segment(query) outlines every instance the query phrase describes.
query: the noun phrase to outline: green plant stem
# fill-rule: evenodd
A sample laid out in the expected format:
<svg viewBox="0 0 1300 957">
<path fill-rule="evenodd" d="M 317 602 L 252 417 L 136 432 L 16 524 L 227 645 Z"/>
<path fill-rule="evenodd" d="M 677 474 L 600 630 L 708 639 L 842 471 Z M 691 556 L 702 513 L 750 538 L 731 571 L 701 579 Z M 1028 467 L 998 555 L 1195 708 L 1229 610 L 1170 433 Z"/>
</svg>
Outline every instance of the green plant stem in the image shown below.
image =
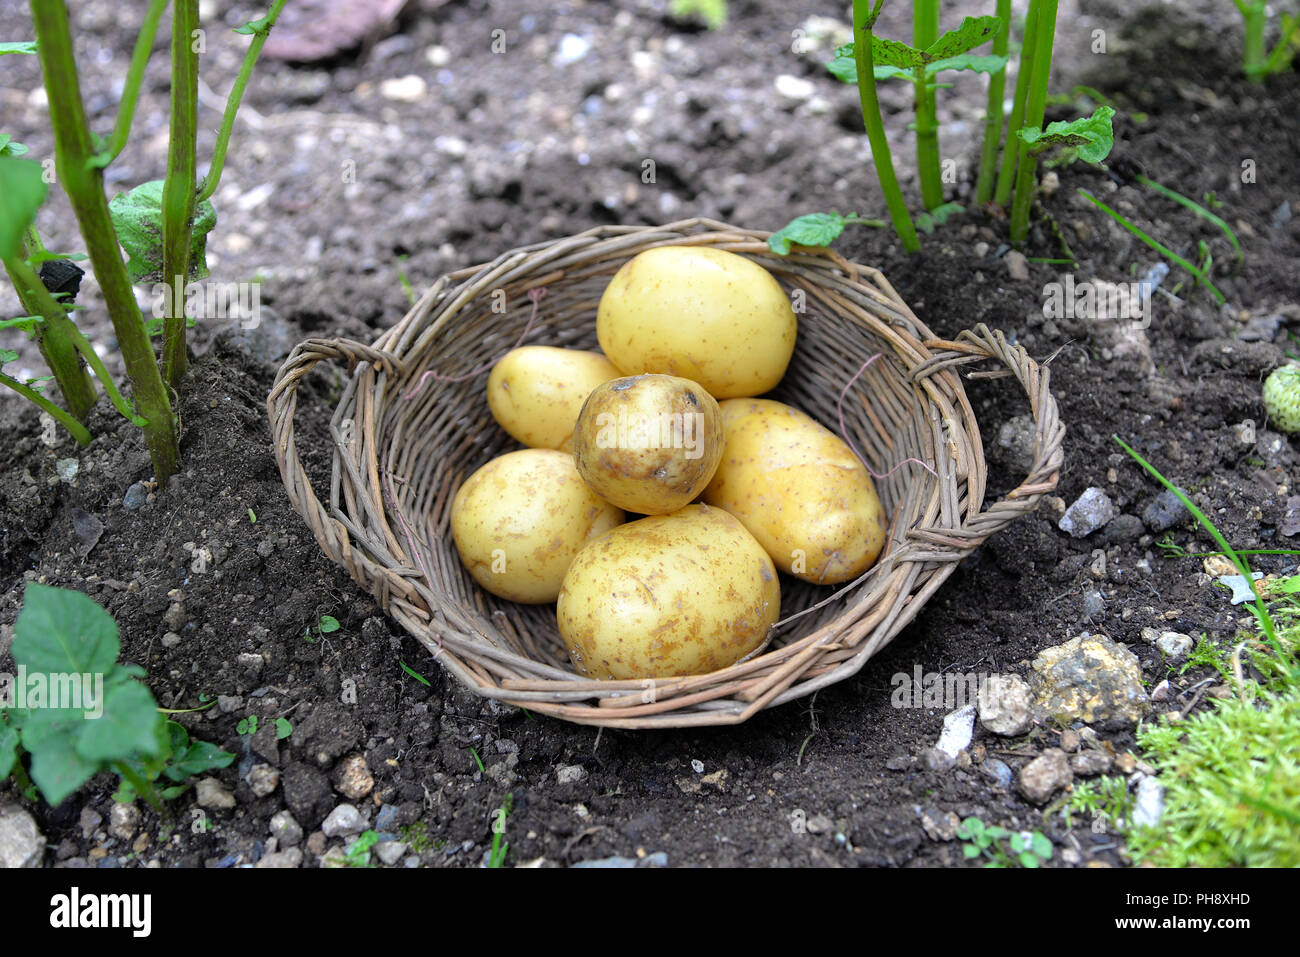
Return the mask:
<svg viewBox="0 0 1300 957">
<path fill-rule="evenodd" d="M 125 780 L 131 784 L 137 795 L 142 798 L 160 815 L 165 814 L 165 807 L 154 785 L 135 771 L 127 762 L 120 760 L 113 762 L 113 769 Z"/>
<path fill-rule="evenodd" d="M 187 366 L 185 315 L 185 287 L 189 274 L 196 192 L 197 107 L 198 55 L 194 47 L 194 37 L 198 27 L 198 0 L 176 0 L 173 11 L 171 54 L 170 127 L 168 165 L 162 195 L 162 226 L 163 230 L 162 277 L 169 289 L 164 317 L 164 332 L 162 354 L 163 378 L 169 387 L 177 389 Z"/>
<path fill-rule="evenodd" d="M 34 335 L 40 352 L 51 372 L 73 418 L 83 424 L 97 401 L 96 392 L 75 346 L 75 339 L 84 337 L 65 311 L 48 292 L 36 273 L 24 260 L 12 259 L 3 264 L 23 308 L 28 315 L 40 315 L 43 321 L 35 326 Z M 44 297 L 38 297 L 37 291 L 45 293 Z"/>
<path fill-rule="evenodd" d="M 124 84 L 118 113 L 113 133 L 109 141 L 107 152 L 111 158 L 116 158 L 126 145 L 138 101 L 146 66 L 150 58 L 160 19 L 169 0 L 152 0 L 144 15 Z"/>
<path fill-rule="evenodd" d="M 1135 178 L 1140 183 L 1195 213 L 1220 229 L 1229 241 L 1235 252 L 1238 269 L 1244 257 L 1240 244 L 1234 232 L 1223 219 L 1194 201 L 1156 182 L 1141 174 L 1137 174 Z"/>
<path fill-rule="evenodd" d="M 208 173 L 204 179 L 197 198 L 199 202 L 209 199 L 218 188 L 236 116 L 246 87 L 250 79 L 261 50 L 287 0 L 275 0 L 260 28 L 256 29 L 227 100 Z"/>
<path fill-rule="evenodd" d="M 180 467 L 176 421 L 124 263 L 104 194 L 102 170 L 91 165 L 94 150 L 81 96 L 66 5 L 60 0 L 32 0 L 31 7 L 54 135 L 57 171 L 77 218 L 97 280 L 102 291 L 139 409 L 146 420 L 144 431 L 157 481 L 164 482 Z"/>
<path fill-rule="evenodd" d="M 1057 0 L 1031 0 L 1039 9 L 1035 24 L 1035 39 L 1032 71 L 1024 118 L 1024 126 L 1039 127 L 1043 125 L 1052 58 L 1057 12 Z M 1017 137 L 1015 143 L 1018 153 L 1015 191 L 1010 222 L 1010 239 L 1013 244 L 1021 244 L 1028 238 L 1029 216 L 1037 185 L 1037 160 L 1029 145 Z"/>
<path fill-rule="evenodd" d="M 935 87 L 923 64 L 914 69 L 914 107 L 916 118 L 916 142 L 918 171 L 923 204 L 927 210 L 932 210 L 944 202 L 939 153 Z M 923 51 L 933 45 L 938 38 L 939 0 L 914 0 L 913 47 Z"/>
<path fill-rule="evenodd" d="M 0 385 L 4 385 L 48 413 L 66 429 L 82 447 L 89 445 L 92 437 L 84 425 L 73 418 L 71 414 L 54 403 L 46 396 L 0 371 Z"/>
<path fill-rule="evenodd" d="M 1226 299 L 1203 270 L 1144 232 L 1106 204 L 1099 200 L 1086 190 L 1079 187 L 1078 192 L 1149 246 L 1188 272 L 1211 291 L 1219 305 L 1223 305 Z"/>
<path fill-rule="evenodd" d="M 893 225 L 907 253 L 912 253 L 921 249 L 915 229 L 899 186 L 881 116 L 874 75 L 874 59 L 871 46 L 872 30 L 885 0 L 876 0 L 874 8 L 868 8 L 868 0 L 853 0 L 854 36 L 855 57 L 859 81 L 858 86 L 861 107 L 874 165 Z"/>
<path fill-rule="evenodd" d="M 1251 82 L 1262 83 L 1264 75 L 1265 51 L 1265 31 L 1267 20 L 1267 4 L 1261 0 L 1254 2 L 1244 2 L 1236 0 L 1236 4 L 1244 19 L 1243 64 L 1243 71 Z"/>
<path fill-rule="evenodd" d="M 1000 70 L 990 76 L 985 122 L 985 133 L 981 161 L 976 184 L 976 201 L 981 205 L 988 203 L 992 199 L 997 166 L 998 150 L 1003 133 L 1005 84 L 1007 71 L 1005 64 Z M 992 54 L 1005 57 L 1009 48 L 1011 9 L 1011 0 L 997 0 L 997 15 L 1003 22 L 993 41 Z"/>
<path fill-rule="evenodd" d="M 1024 116 L 1032 73 L 1039 7 L 1031 0 L 1026 17 L 1016 84 L 1013 96 L 1013 103 L 993 201 L 999 206 L 1004 207 L 1010 202 L 1015 181 L 1016 163 L 1018 156 L 1018 142 L 1017 131 L 1024 126 Z"/>
</svg>

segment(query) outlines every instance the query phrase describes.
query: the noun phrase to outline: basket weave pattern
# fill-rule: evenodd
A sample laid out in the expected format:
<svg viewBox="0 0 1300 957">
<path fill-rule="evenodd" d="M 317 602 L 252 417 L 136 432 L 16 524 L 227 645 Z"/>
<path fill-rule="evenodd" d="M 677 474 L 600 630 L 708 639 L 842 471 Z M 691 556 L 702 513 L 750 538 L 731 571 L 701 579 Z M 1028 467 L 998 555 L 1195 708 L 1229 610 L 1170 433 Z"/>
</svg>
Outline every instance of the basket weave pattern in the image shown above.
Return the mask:
<svg viewBox="0 0 1300 957">
<path fill-rule="evenodd" d="M 606 227 L 508 252 L 491 263 L 445 275 L 372 347 L 344 339 L 308 339 L 297 346 L 278 374 L 267 403 L 277 458 L 289 496 L 322 548 L 461 681 L 481 694 L 574 722 L 629 728 L 730 724 L 853 675 L 911 621 L 966 554 L 1056 489 L 1064 434 L 1045 368 L 983 324 L 948 341 L 939 339 L 915 317 L 878 270 L 848 262 L 827 250 L 800 250 L 785 258 L 770 253 L 763 234 L 700 218 L 657 227 Z M 537 310 L 525 343 L 596 350 L 594 312 L 613 272 L 638 252 L 663 244 L 708 245 L 749 257 L 770 271 L 793 296 L 800 322 L 796 353 L 774 398 L 795 406 L 838 433 L 840 396 L 868 358 L 880 353 L 842 398 L 846 432 L 876 473 L 888 473 L 875 483 L 890 526 L 885 550 L 875 566 L 855 583 L 819 587 L 783 576 L 781 618 L 764 652 L 714 674 L 649 681 L 597 681 L 578 677 L 559 638 L 553 605 L 522 606 L 499 599 L 477 586 L 460 563 L 449 529 L 450 502 L 464 478 L 492 458 L 519 446 L 490 418 L 484 390 L 491 364 L 516 344 Z M 1026 391 L 1035 424 L 1033 467 L 1023 482 L 1000 501 L 984 506 L 986 468 L 978 426 L 958 375 L 960 365 L 992 359 L 1000 368 L 972 375 L 1014 377 Z M 331 421 L 333 467 L 324 499 L 313 490 L 297 452 L 294 425 L 298 384 L 314 365 L 324 360 L 344 360 L 351 373 Z"/>
</svg>

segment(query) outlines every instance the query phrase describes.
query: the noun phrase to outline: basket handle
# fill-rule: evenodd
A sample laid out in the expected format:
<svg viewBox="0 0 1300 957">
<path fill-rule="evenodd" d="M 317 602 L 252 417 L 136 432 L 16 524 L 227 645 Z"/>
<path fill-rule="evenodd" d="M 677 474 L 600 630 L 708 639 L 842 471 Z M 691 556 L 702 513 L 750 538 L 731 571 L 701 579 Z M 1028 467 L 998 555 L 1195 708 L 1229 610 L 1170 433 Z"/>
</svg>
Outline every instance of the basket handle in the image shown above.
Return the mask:
<svg viewBox="0 0 1300 957">
<path fill-rule="evenodd" d="M 939 351 L 915 368 L 912 375 L 917 379 L 954 366 L 990 359 L 998 360 L 1006 368 L 992 371 L 970 373 L 969 377 L 989 378 L 1014 376 L 1027 393 L 1035 428 L 1033 462 L 1027 477 L 1004 497 L 969 516 L 960 529 L 917 530 L 921 539 L 961 548 L 963 552 L 952 556 L 957 560 L 1009 525 L 1013 520 L 1035 509 L 1042 497 L 1056 491 L 1063 459 L 1064 424 L 1060 420 L 1058 403 L 1050 390 L 1050 371 L 1047 364 L 1054 355 L 1041 363 L 1033 359 L 1022 346 L 1009 344 L 1003 334 L 980 323 L 972 329 L 964 330 L 953 340 L 928 340 L 925 347 Z"/>
<path fill-rule="evenodd" d="M 339 523 L 331 519 L 315 493 L 297 451 L 294 420 L 298 386 L 309 371 L 322 360 L 346 360 L 350 372 L 363 362 L 371 363 L 390 373 L 400 373 L 403 364 L 396 356 L 360 342 L 343 338 L 310 338 L 299 343 L 279 369 L 266 401 L 275 454 L 284 485 L 294 508 L 309 526 L 321 547 L 332 560 L 347 567 L 355 578 L 360 573 L 350 559 L 355 555 L 347 541 L 348 533 Z"/>
</svg>

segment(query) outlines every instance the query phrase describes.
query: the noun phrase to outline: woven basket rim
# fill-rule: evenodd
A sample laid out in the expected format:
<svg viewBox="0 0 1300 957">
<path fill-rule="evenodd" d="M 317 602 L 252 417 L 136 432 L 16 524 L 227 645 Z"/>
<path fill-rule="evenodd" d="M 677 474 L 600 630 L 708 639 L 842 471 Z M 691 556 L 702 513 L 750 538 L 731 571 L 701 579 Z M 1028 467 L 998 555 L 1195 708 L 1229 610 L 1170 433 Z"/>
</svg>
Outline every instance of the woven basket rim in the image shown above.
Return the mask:
<svg viewBox="0 0 1300 957">
<path fill-rule="evenodd" d="M 939 338 L 915 316 L 877 268 L 846 261 L 831 250 L 796 247 L 789 256 L 776 256 L 765 244 L 770 234 L 697 217 L 661 226 L 605 226 L 507 251 L 488 263 L 452 271 L 433 284 L 400 321 L 368 345 L 343 338 L 310 338 L 297 345 L 278 373 L 267 400 L 275 451 L 287 494 L 328 557 L 341 566 L 461 682 L 481 695 L 581 724 L 629 728 L 662 728 L 741 723 L 760 710 L 803 696 L 854 674 L 911 620 L 964 556 L 1054 491 L 1059 479 L 1064 431 L 1050 386 L 1050 369 L 982 323 L 950 340 Z M 793 617 L 812 615 L 816 628 L 716 673 L 681 678 L 610 681 L 583 679 L 543 660 L 513 625 L 497 628 L 494 617 L 454 599 L 455 584 L 434 548 L 414 532 L 417 498 L 431 490 L 407 488 L 394 468 L 414 406 L 401 406 L 422 384 L 429 357 L 456 358 L 434 347 L 445 337 L 473 336 L 474 311 L 485 293 L 502 288 L 513 298 L 537 290 L 592 287 L 641 249 L 671 243 L 716 246 L 754 259 L 838 323 L 837 331 L 880 342 L 894 378 L 878 378 L 879 391 L 859 400 L 863 414 L 894 445 L 880 417 L 903 414 L 936 476 L 905 485 L 890 525 L 904 509 L 917 517 L 904 528 L 891 527 L 885 553 L 861 579 L 833 589 Z M 961 366 L 983 360 L 996 361 L 1003 368 L 968 374 L 986 378 L 1010 376 L 1026 391 L 1034 424 L 1033 463 L 1023 483 L 985 507 L 986 468 L 978 424 L 958 374 Z M 331 420 L 332 466 L 328 500 L 318 498 L 298 456 L 294 423 L 298 385 L 323 360 L 345 361 L 351 374 Z M 432 508 L 440 516 L 448 506 L 445 476 Z M 442 409 L 431 396 L 417 415 L 432 416 Z M 575 325 L 585 303 L 565 305 Z M 481 417 L 495 429 L 483 400 Z"/>
</svg>

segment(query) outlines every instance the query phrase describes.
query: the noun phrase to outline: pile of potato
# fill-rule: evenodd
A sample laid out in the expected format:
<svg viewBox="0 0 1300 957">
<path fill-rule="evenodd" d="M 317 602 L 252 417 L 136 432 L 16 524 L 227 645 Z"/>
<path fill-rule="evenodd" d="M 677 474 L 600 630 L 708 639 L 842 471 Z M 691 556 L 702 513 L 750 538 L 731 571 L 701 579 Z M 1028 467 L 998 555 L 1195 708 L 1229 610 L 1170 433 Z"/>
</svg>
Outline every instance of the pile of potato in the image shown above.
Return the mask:
<svg viewBox="0 0 1300 957">
<path fill-rule="evenodd" d="M 885 519 L 869 473 L 844 441 L 799 409 L 758 397 L 780 383 L 793 354 L 798 323 L 788 298 L 770 273 L 745 257 L 707 247 L 665 246 L 642 252 L 620 268 L 601 297 L 596 332 L 604 354 L 537 346 L 514 349 L 496 364 L 488 379 L 488 405 L 498 424 L 528 448 L 502 455 L 470 475 L 451 502 L 451 527 L 458 553 L 475 581 L 497 596 L 524 603 L 556 603 L 559 631 L 578 673 L 596 679 L 640 679 L 709 673 L 761 650 L 781 609 L 778 570 L 816 584 L 853 580 L 873 564 L 885 542 Z"/>
</svg>

